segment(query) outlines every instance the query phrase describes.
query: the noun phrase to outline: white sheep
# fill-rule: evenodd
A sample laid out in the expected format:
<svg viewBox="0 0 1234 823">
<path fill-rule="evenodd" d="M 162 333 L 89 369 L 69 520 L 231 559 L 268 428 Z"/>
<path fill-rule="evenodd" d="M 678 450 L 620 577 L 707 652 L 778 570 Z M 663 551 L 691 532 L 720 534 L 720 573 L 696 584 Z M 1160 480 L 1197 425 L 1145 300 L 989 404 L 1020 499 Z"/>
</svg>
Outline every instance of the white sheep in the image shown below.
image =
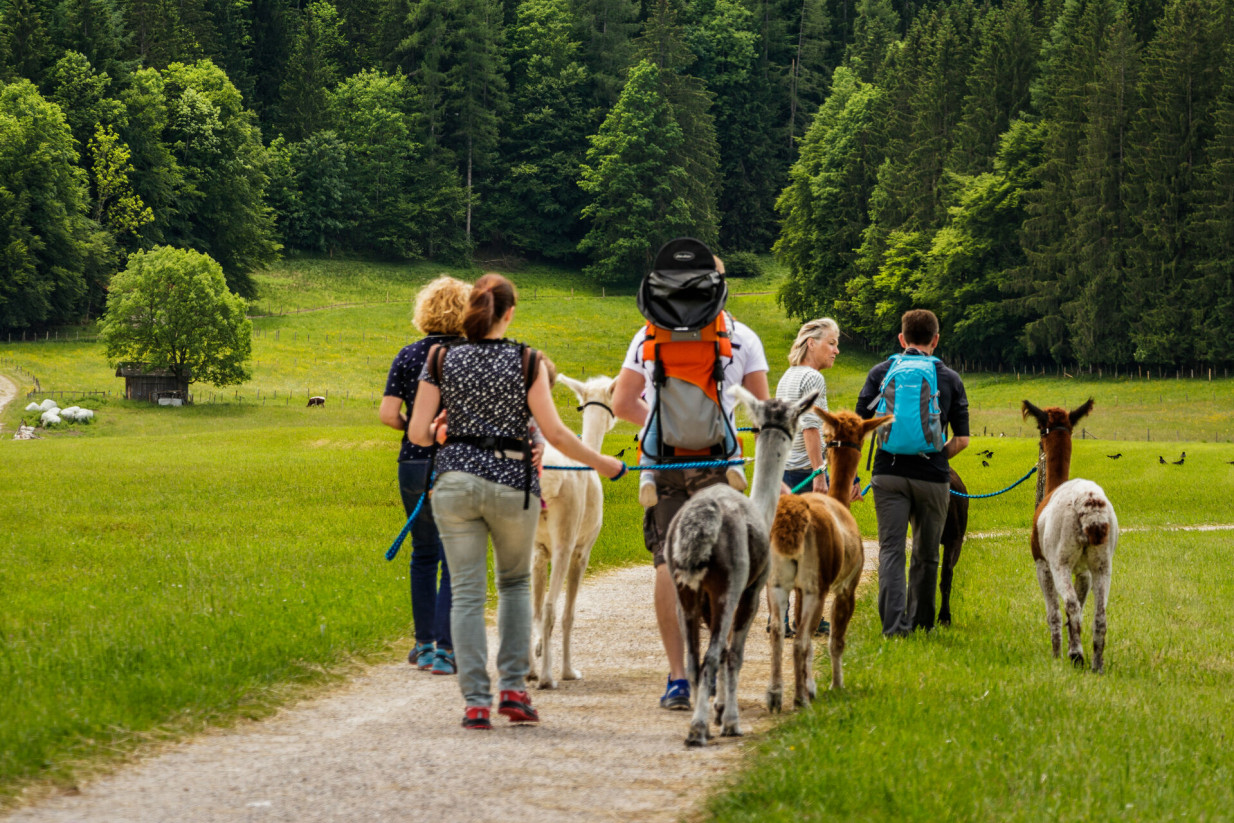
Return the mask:
<svg viewBox="0 0 1234 823">
<path fill-rule="evenodd" d="M 25 410 L 28 412 L 42 412 L 43 410 L 42 406 L 36 403 L 32 403 L 28 404 Z"/>
<path fill-rule="evenodd" d="M 58 410 L 49 410 L 43 412 L 40 419 L 44 427 L 48 427 L 60 424 L 62 420 L 58 413 Z"/>
<path fill-rule="evenodd" d="M 55 400 L 48 398 L 38 405 L 40 410 L 45 412 L 58 409 L 58 405 Z"/>
</svg>

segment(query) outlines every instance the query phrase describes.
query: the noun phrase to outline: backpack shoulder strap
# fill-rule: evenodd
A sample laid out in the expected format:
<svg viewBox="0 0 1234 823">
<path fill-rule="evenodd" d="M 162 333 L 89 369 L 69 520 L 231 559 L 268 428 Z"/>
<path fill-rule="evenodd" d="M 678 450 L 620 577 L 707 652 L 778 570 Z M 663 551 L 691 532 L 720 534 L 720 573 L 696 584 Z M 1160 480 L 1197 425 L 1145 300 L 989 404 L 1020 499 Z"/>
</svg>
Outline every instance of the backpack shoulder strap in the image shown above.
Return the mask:
<svg viewBox="0 0 1234 823">
<path fill-rule="evenodd" d="M 440 385 L 442 378 L 442 369 L 444 358 L 448 348 L 448 344 L 441 343 L 437 343 L 430 348 L 427 358 L 428 374 Z"/>
<path fill-rule="evenodd" d="M 544 356 L 538 350 L 521 343 L 521 356 L 522 370 L 524 379 L 525 389 L 529 391 L 538 375 L 538 370 Z"/>
</svg>

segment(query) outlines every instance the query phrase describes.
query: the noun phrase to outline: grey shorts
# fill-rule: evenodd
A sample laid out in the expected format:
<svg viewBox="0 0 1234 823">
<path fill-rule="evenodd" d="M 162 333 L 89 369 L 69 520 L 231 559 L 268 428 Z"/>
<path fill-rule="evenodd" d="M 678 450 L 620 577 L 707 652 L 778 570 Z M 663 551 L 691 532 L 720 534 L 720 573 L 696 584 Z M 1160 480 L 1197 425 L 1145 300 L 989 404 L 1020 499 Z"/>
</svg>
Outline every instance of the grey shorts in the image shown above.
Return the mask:
<svg viewBox="0 0 1234 823">
<path fill-rule="evenodd" d="M 643 525 L 645 546 L 653 556 L 653 564 L 658 567 L 666 562 L 664 554 L 664 541 L 669 525 L 676 514 L 693 494 L 709 486 L 726 483 L 726 468 L 720 467 L 704 469 L 663 470 L 656 472 L 656 487 L 658 503 L 645 511 Z"/>
</svg>

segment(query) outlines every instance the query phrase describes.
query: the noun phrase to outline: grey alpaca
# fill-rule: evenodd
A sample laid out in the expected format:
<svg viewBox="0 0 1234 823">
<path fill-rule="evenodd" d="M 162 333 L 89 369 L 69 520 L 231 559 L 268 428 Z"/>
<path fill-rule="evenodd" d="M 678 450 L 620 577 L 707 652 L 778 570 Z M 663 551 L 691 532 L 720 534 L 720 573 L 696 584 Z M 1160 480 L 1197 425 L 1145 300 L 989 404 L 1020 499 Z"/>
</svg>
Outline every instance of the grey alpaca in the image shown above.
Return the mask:
<svg viewBox="0 0 1234 823">
<path fill-rule="evenodd" d="M 817 392 L 792 403 L 774 399 L 761 402 L 739 385 L 728 390 L 745 405 L 757 430 L 754 474 L 750 498 L 726 485 L 710 486 L 691 497 L 670 523 L 666 543 L 666 560 L 678 594 L 678 615 L 686 645 L 687 673 L 696 700 L 686 746 L 704 746 L 709 736 L 707 712 L 711 686 L 719 673 L 715 717 L 721 725 L 721 736 L 740 736 L 737 683 L 746 641 L 769 570 L 769 532 L 781 486 L 781 479 L 800 416 L 813 405 Z M 706 622 L 711 638 L 700 670 L 700 622 Z"/>
</svg>

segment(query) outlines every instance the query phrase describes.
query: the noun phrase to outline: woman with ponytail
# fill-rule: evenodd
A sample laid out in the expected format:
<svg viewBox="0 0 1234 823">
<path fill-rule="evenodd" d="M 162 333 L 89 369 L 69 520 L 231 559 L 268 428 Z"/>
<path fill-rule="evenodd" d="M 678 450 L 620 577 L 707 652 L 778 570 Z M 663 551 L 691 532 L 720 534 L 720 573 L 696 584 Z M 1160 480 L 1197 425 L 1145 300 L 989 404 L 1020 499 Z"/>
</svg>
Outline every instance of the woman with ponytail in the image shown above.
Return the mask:
<svg viewBox="0 0 1234 823">
<path fill-rule="evenodd" d="M 435 422 L 443 409 L 450 420 L 444 444 L 437 451 L 431 505 L 451 572 L 453 589 L 451 623 L 460 687 L 465 702 L 464 729 L 490 729 L 491 695 L 484 616 L 487 591 L 487 548 L 491 538 L 498 599 L 500 713 L 513 722 L 539 722 L 524 685 L 530 667 L 531 617 L 530 578 L 534 536 L 540 510 L 538 478 L 532 468 L 528 424 L 533 415 L 544 437 L 566 456 L 587 465 L 615 480 L 627 471 L 622 462 L 589 449 L 561 422 L 551 395 L 547 370 L 538 352 L 504 337 L 513 317 L 517 298 L 513 283 L 498 274 L 486 274 L 473 286 L 463 318 L 466 341 L 431 351 L 421 376 L 407 435 L 414 444 L 428 446 L 436 440 Z"/>
</svg>

